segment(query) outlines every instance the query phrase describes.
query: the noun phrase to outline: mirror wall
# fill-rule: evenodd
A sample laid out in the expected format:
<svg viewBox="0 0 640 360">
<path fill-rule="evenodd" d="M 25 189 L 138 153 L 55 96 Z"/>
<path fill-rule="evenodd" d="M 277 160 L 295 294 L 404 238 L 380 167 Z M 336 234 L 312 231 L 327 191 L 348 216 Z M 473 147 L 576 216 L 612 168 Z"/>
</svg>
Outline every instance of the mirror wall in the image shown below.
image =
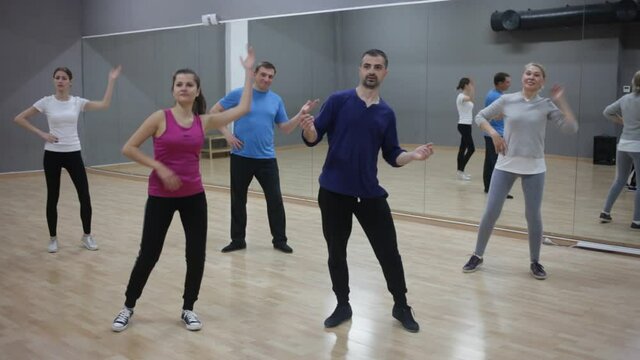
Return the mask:
<svg viewBox="0 0 640 360">
<path fill-rule="evenodd" d="M 524 10 L 533 6 L 526 0 L 481 0 L 473 2 L 454 0 L 442 2 L 249 21 L 249 39 L 260 59 L 272 61 L 278 72 L 271 88 L 284 99 L 289 115 L 293 116 L 306 99 L 326 99 L 332 92 L 357 86 L 360 54 L 368 48 L 380 48 L 389 55 L 389 73 L 382 87 L 381 95 L 396 111 L 399 140 L 408 149 L 429 141 L 435 144 L 436 154 L 426 162 L 412 163 L 400 169 L 390 167 L 380 158 L 379 179 L 390 195 L 389 202 L 395 211 L 478 224 L 486 201 L 482 177 L 485 140 L 479 128 L 473 125 L 472 132 L 476 150 L 466 168 L 470 182 L 456 178 L 456 157 L 461 137 L 457 130 L 456 89 L 460 77 L 470 77 L 475 81 L 474 115 L 483 108 L 486 94 L 493 86 L 493 76 L 497 71 L 511 74 L 512 86 L 507 92 L 520 91 L 523 65 L 532 61 L 546 65 L 547 85 L 541 95 L 547 97 L 553 83 L 564 84 L 567 99 L 579 120 L 580 128 L 577 134 L 563 134 L 552 123 L 547 127 L 545 148 L 547 168 L 543 208 L 544 231 L 549 234 L 639 247 L 638 233 L 630 229 L 634 192 L 623 191 L 613 210 L 614 223 L 600 224 L 597 219 L 615 172 L 615 166 L 593 164 L 594 137 L 600 135 L 619 136 L 621 128 L 602 117 L 603 108 L 619 97 L 640 63 L 640 44 L 631 34 L 638 33 L 638 24 L 613 24 L 494 33 L 488 24 L 492 12 L 510 9 Z M 84 40 L 83 48 L 86 98 L 103 92 L 105 69 L 120 62 L 126 69 L 115 95 L 113 111 L 87 114 L 84 129 L 85 141 L 98 141 L 104 147 L 87 147 L 87 162 L 111 170 L 147 175 L 149 171 L 132 164 L 102 165 L 126 162 L 125 158 L 106 154 L 113 149 L 117 151 L 147 115 L 156 109 L 171 106 L 170 75 L 178 67 L 192 67 L 200 74 L 210 107 L 224 94 L 224 26 L 180 29 Z M 275 140 L 283 194 L 314 199 L 318 190 L 318 179 L 326 152 L 326 141 L 311 149 L 303 145 L 298 130 L 290 134 L 277 133 Z M 498 227 L 526 231 L 522 191 L 518 180 L 511 191 L 514 199 L 506 201 Z M 228 158 L 204 159 L 201 164 L 205 182 L 228 187 Z M 535 3 L 536 9 L 557 9 L 566 5 L 583 6 L 599 2 L 579 0 L 570 1 L 542 0 Z M 255 180 L 250 187 L 259 192 L 259 186 Z"/>
</svg>

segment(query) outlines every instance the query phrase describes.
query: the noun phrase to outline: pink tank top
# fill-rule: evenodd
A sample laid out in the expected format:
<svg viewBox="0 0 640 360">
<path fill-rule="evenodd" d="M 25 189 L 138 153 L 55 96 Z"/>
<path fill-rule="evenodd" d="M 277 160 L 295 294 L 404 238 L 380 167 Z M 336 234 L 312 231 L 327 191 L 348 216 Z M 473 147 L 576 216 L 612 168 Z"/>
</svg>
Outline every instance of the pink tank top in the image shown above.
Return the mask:
<svg viewBox="0 0 640 360">
<path fill-rule="evenodd" d="M 200 193 L 204 191 L 202 183 L 199 165 L 200 154 L 204 141 L 204 133 L 200 117 L 195 114 L 191 127 L 186 128 L 179 125 L 172 113 L 171 109 L 164 110 L 165 116 L 166 130 L 160 137 L 153 138 L 154 152 L 154 158 L 172 170 L 180 179 L 182 183 L 181 187 L 174 191 L 166 190 L 155 170 L 150 174 L 148 190 L 149 195 L 161 197 L 184 197 Z"/>
</svg>

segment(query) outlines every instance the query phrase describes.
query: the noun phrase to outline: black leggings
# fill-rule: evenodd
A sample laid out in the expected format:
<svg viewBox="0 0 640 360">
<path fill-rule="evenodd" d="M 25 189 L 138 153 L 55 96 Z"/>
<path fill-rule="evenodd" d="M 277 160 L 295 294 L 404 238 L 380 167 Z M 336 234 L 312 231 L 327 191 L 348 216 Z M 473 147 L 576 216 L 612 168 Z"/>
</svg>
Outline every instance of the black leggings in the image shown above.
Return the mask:
<svg viewBox="0 0 640 360">
<path fill-rule="evenodd" d="M 323 234 L 327 244 L 329 258 L 328 265 L 334 292 L 340 305 L 349 302 L 349 273 L 347 263 L 347 245 L 352 229 L 352 218 L 354 214 L 365 233 L 382 268 L 389 292 L 393 295 L 394 301 L 397 305 L 406 306 L 406 286 L 402 260 L 398 250 L 395 227 L 386 196 L 377 198 L 365 199 L 334 193 L 321 187 L 319 191 L 318 202 L 321 212 Z"/>
<path fill-rule="evenodd" d="M 458 130 L 461 135 L 461 141 L 457 158 L 457 170 L 464 171 L 466 165 L 473 154 L 475 150 L 473 139 L 471 133 L 472 130 L 471 125 L 465 124 L 458 124 Z"/>
<path fill-rule="evenodd" d="M 85 167 L 81 155 L 81 151 L 67 152 L 56 152 L 45 150 L 44 155 L 43 163 L 47 187 L 47 192 L 46 215 L 50 236 L 53 237 L 57 235 L 57 204 L 59 199 L 61 171 L 63 167 L 66 169 L 76 189 L 80 203 L 80 214 L 83 230 L 85 234 L 91 234 L 91 223 L 92 211 L 88 183 Z"/>
<path fill-rule="evenodd" d="M 485 136 L 485 155 L 483 172 L 484 192 L 488 193 L 490 187 L 491 179 L 495 166 L 497 161 L 498 155 L 495 150 L 495 148 L 491 137 Z"/>
<path fill-rule="evenodd" d="M 207 204 L 205 192 L 190 196 L 177 198 L 169 198 L 149 196 L 146 203 L 142 238 L 139 253 L 132 271 L 125 294 L 126 298 L 125 307 L 134 308 L 137 300 L 140 296 L 151 272 L 160 256 L 169 226 L 176 210 L 179 212 L 186 238 L 185 253 L 187 271 L 185 278 L 183 298 L 183 309 L 191 311 L 198 296 L 203 275 L 206 253 L 207 221 Z"/>
</svg>

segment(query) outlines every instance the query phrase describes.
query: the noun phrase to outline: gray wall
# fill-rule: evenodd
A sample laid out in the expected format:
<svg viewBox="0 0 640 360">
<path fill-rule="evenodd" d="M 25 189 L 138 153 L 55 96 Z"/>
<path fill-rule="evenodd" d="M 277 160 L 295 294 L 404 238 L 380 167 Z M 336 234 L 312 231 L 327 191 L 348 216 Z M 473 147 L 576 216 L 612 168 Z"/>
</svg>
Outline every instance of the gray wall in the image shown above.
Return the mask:
<svg viewBox="0 0 640 360">
<path fill-rule="evenodd" d="M 364 48 L 377 47 L 385 49 L 391 57 L 390 74 L 383 89 L 383 96 L 398 112 L 400 138 L 404 142 L 434 141 L 439 144 L 454 145 L 459 141 L 455 126 L 454 88 L 459 77 L 467 75 L 476 78 L 479 100 L 491 86 L 491 77 L 497 70 L 513 74 L 514 90 L 518 89 L 522 64 L 532 60 L 544 63 L 550 72 L 549 82 L 561 82 L 567 86 L 569 100 L 580 117 L 581 129 L 578 136 L 568 137 L 550 132 L 547 138 L 547 152 L 591 157 L 592 136 L 602 134 L 617 135 L 620 129 L 602 119 L 601 109 L 616 98 L 640 62 L 640 46 L 637 38 L 638 24 L 591 27 L 584 29 L 558 29 L 511 33 L 493 33 L 488 26 L 489 14 L 495 10 L 528 8 L 531 4 L 525 0 L 458 1 L 271 19 L 250 22 L 250 38 L 260 57 L 274 61 L 279 70 L 273 89 L 285 98 L 289 114 L 293 115 L 304 100 L 317 97 L 324 99 L 334 90 L 356 86 L 359 55 Z M 194 1 L 186 5 L 165 1 L 159 7 L 157 2 L 60 0 L 44 2 L 27 1 L 0 2 L 0 38 L 7 54 L 0 61 L 9 72 L 5 75 L 13 87 L 4 87 L 0 92 L 0 112 L 5 120 L 0 123 L 0 172 L 41 169 L 42 143 L 36 136 L 13 124 L 12 118 L 39 98 L 52 93 L 51 72 L 55 66 L 69 66 L 74 72 L 74 93 L 92 99 L 102 97 L 109 68 L 119 63 L 125 66 L 117 85 L 112 108 L 105 112 L 89 112 L 79 123 L 86 162 L 92 165 L 124 161 L 118 150 L 130 134 L 152 110 L 170 105 L 169 76 L 177 67 L 192 66 L 202 75 L 204 91 L 212 105 L 224 92 L 224 26 L 194 28 L 86 39 L 83 50 L 79 39 L 82 27 L 108 25 L 109 33 L 129 30 L 121 19 L 146 27 L 157 27 L 193 23 L 192 15 L 209 12 L 210 2 Z M 300 6 L 345 7 L 357 2 L 315 4 L 283 1 L 265 5 L 256 1 L 254 5 L 220 2 L 220 8 L 238 12 L 245 8 L 249 17 L 265 11 L 297 12 Z M 276 137 L 277 145 L 297 143 L 298 135 Z M 536 7 L 556 7 L 566 3 L 556 0 L 540 0 Z M 47 125 L 40 115 L 33 122 L 44 129 Z M 483 144 L 479 131 L 474 130 L 477 145 Z M 574 0 L 570 4 L 582 4 L 582 0 Z M 84 55 L 84 70 L 79 66 Z"/>
<path fill-rule="evenodd" d="M 276 67 L 277 73 L 271 89 L 277 93 L 285 100 L 285 104 L 289 117 L 294 116 L 306 100 L 319 98 L 322 100 L 335 89 L 338 79 L 336 71 L 336 59 L 337 53 L 335 37 L 336 18 L 335 14 L 319 14 L 314 15 L 269 19 L 249 22 L 249 42 L 255 49 L 259 60 L 266 60 L 272 62 Z M 277 146 L 292 144 L 300 144 L 300 131 L 294 131 L 289 135 L 276 131 L 275 142 Z"/>
<path fill-rule="evenodd" d="M 16 125 L 12 120 L 16 115 L 30 106 L 41 97 L 53 94 L 52 71 L 59 66 L 68 66 L 74 74 L 73 85 L 73 94 L 82 95 L 81 46 L 81 0 L 53 0 L 47 1 L 23 0 L 21 1 L 0 1 L 0 42 L 3 54 L 0 58 L 0 66 L 3 70 L 3 84 L 0 88 L 0 172 L 35 170 L 42 168 L 43 141 L 34 134 Z M 46 119 L 42 116 L 34 117 L 32 123 L 43 130 L 47 130 Z"/>
<path fill-rule="evenodd" d="M 483 107 L 484 97 L 493 86 L 492 81 L 494 72 L 505 71 L 512 75 L 512 92 L 521 89 L 520 78 L 523 64 L 534 61 L 544 64 L 549 72 L 547 90 L 555 82 L 567 86 L 567 98 L 580 118 L 581 128 L 578 136 L 567 136 L 551 130 L 547 136 L 547 152 L 572 156 L 591 156 L 593 135 L 616 132 L 613 126 L 602 119 L 601 109 L 616 98 L 619 45 L 617 33 L 605 27 L 606 36 L 585 37 L 581 29 L 544 30 L 513 33 L 494 33 L 487 24 L 491 13 L 497 9 L 525 9 L 531 4 L 527 1 L 494 0 L 473 2 L 453 1 L 429 4 L 345 12 L 340 16 L 343 42 L 340 49 L 344 54 L 341 88 L 355 85 L 360 52 L 368 48 L 377 47 L 386 51 L 390 58 L 389 73 L 381 94 L 397 111 L 400 141 L 415 143 L 431 141 L 441 145 L 455 145 L 459 143 L 459 135 L 456 130 L 457 114 L 454 102 L 456 94 L 455 88 L 460 77 L 467 76 L 475 79 L 477 92 L 474 113 Z M 480 130 L 474 128 L 474 139 L 478 147 L 485 146 Z M 558 1 L 538 1 L 535 8 L 556 7 Z M 388 26 L 369 26 L 384 23 Z M 603 29 L 599 29 L 598 34 L 603 35 Z"/>
<path fill-rule="evenodd" d="M 86 145 L 83 150 L 87 165 L 97 165 L 131 161 L 120 154 L 121 147 L 131 135 L 150 114 L 156 110 L 173 106 L 171 75 L 179 68 L 192 68 L 201 77 L 201 90 L 207 100 L 209 109 L 225 92 L 225 66 L 224 25 L 214 27 L 196 27 L 85 39 L 83 49 L 83 71 L 85 75 L 85 97 L 92 99 L 103 97 L 109 69 L 119 64 L 123 64 L 123 72 L 117 83 L 112 104 L 109 110 L 100 112 L 88 112 L 85 116 L 86 123 L 81 137 Z M 148 140 L 142 148 L 152 155 L 152 142 Z"/>
<path fill-rule="evenodd" d="M 413 2 L 413 0 L 274 0 L 267 1 L 261 0 L 242 0 L 238 1 L 222 0 L 186 0 L 182 1 L 164 0 L 84 0 L 83 19 L 83 35 L 96 35 L 193 24 L 201 22 L 201 15 L 205 14 L 216 13 L 221 20 L 243 19 L 315 11 L 321 11 L 348 7 L 398 3 L 403 2 Z"/>
</svg>

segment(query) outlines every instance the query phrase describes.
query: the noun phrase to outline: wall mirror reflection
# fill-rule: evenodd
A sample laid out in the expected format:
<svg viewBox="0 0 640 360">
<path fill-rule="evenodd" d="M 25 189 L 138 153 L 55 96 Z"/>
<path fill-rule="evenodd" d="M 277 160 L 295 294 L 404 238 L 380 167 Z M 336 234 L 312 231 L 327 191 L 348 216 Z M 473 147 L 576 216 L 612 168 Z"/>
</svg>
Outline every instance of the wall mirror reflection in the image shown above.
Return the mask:
<svg viewBox="0 0 640 360">
<path fill-rule="evenodd" d="M 392 169 L 381 158 L 378 166 L 380 182 L 390 194 L 389 201 L 395 211 L 443 221 L 478 224 L 487 200 L 484 174 L 487 140 L 482 131 L 472 122 L 470 139 L 458 129 L 460 117 L 455 103 L 460 93 L 471 98 L 473 118 L 484 108 L 487 94 L 496 88 L 494 78 L 497 73 L 507 74 L 510 84 L 499 91 L 510 93 L 522 91 L 524 65 L 533 61 L 544 65 L 547 77 L 540 96 L 550 97 L 553 84 L 561 84 L 580 126 L 576 134 L 563 134 L 551 121 L 546 126 L 544 147 L 546 167 L 542 214 L 546 235 L 640 247 L 638 233 L 631 226 L 635 192 L 623 189 L 611 213 L 614 221 L 601 224 L 599 216 L 616 173 L 615 146 L 623 127 L 603 117 L 603 110 L 621 96 L 640 66 L 640 41 L 632 35 L 639 32 L 637 20 L 616 19 L 603 15 L 618 2 L 601 7 L 604 1 L 567 1 L 543 0 L 535 2 L 498 0 L 438 2 L 256 20 L 247 22 L 248 42 L 254 46 L 260 60 L 270 60 L 278 69 L 270 88 L 281 96 L 291 119 L 307 99 L 319 98 L 322 103 L 333 91 L 355 87 L 358 82 L 358 66 L 363 50 L 381 48 L 389 55 L 389 71 L 380 93 L 396 112 L 399 141 L 407 149 L 432 141 L 437 153 L 425 163 L 412 163 L 401 169 Z M 103 92 L 103 79 L 90 77 L 104 74 L 113 64 L 122 63 L 126 70 L 113 102 L 119 120 L 99 122 L 101 113 L 87 113 L 83 131 L 84 140 L 101 144 L 86 149 L 87 162 L 99 169 L 147 176 L 149 171 L 128 163 L 118 150 L 150 110 L 170 101 L 170 79 L 159 79 L 157 74 L 169 74 L 178 67 L 194 67 L 200 74 L 210 108 L 225 95 L 225 29 L 229 23 L 211 27 L 198 27 L 85 39 L 83 43 L 83 68 L 87 98 Z M 310 149 L 301 142 L 299 128 L 288 134 L 276 129 L 274 140 L 283 195 L 314 200 L 318 190 L 318 179 L 326 154 L 326 143 Z M 204 149 L 201 164 L 205 183 L 229 187 L 229 160 L 226 141 L 212 131 L 214 152 Z M 520 179 L 515 182 L 496 226 L 518 232 L 526 232 L 525 205 Z M 519 25 L 530 28 L 494 31 L 490 20 L 495 13 L 508 15 L 501 21 L 504 28 Z M 464 77 L 472 82 L 473 91 L 456 89 Z M 529 8 L 544 19 L 540 24 L 531 24 Z M 576 12 L 568 20 L 561 10 L 567 6 Z M 466 139 L 462 150 L 463 170 L 458 160 L 463 134 Z M 261 186 L 254 180 L 249 189 L 261 192 Z M 589 13 L 599 17 L 590 24 Z M 177 42 L 186 48 L 175 52 Z M 175 42 L 186 37 L 192 41 Z"/>
</svg>

